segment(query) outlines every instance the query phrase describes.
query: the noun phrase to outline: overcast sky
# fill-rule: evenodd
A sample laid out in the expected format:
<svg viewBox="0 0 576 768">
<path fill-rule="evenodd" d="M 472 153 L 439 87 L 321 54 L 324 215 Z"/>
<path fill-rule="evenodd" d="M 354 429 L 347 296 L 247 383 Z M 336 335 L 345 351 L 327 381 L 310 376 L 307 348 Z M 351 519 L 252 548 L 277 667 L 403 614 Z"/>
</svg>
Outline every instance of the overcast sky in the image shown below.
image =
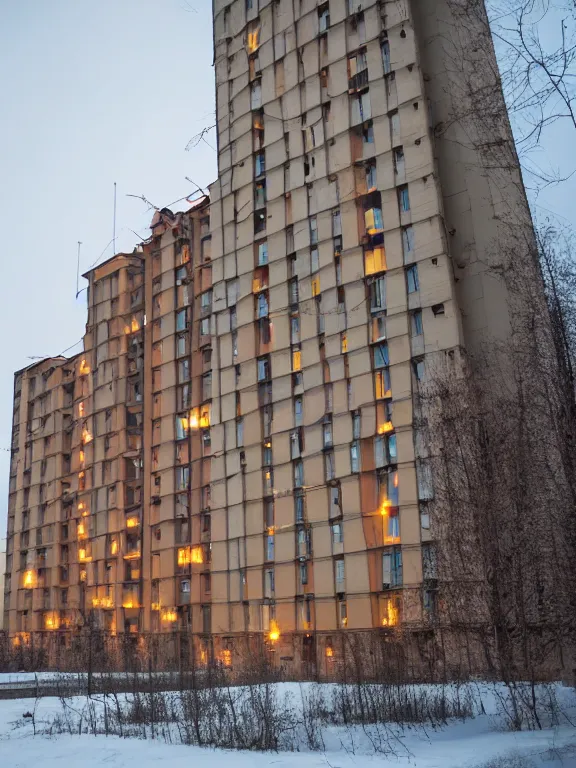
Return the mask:
<svg viewBox="0 0 576 768">
<path fill-rule="evenodd" d="M 185 152 L 189 139 L 214 121 L 211 12 L 211 0 L 0 0 L 0 201 L 3 224 L 1 245 L 0 320 L 3 335 L 0 362 L 0 539 L 5 535 L 12 407 L 13 372 L 30 364 L 33 358 L 59 354 L 82 339 L 85 320 L 85 293 L 75 299 L 77 240 L 82 241 L 81 273 L 98 259 L 112 256 L 113 182 L 118 184 L 117 250 L 130 250 L 140 239 L 146 237 L 151 216 L 143 202 L 125 196 L 143 194 L 160 208 L 194 191 L 186 176 L 204 188 L 216 175 L 216 153 L 205 143 Z M 560 124 L 549 135 L 541 159 L 559 169 L 576 164 L 573 135 Z M 550 210 L 575 221 L 576 179 L 557 189 L 549 189 L 539 197 L 540 212 Z M 214 133 L 207 140 L 215 147 Z"/>
</svg>

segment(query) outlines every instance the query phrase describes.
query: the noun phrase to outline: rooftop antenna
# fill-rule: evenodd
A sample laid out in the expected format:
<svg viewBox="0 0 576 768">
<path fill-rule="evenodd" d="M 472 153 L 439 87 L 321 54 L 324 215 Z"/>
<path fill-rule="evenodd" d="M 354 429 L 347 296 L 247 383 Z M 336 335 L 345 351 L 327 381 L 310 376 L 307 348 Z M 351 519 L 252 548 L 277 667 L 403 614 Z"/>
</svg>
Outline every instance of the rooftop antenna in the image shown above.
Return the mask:
<svg viewBox="0 0 576 768">
<path fill-rule="evenodd" d="M 76 297 L 77 299 L 80 292 L 79 287 L 80 265 L 80 254 L 82 242 L 78 240 L 77 259 L 77 286 Z"/>
<path fill-rule="evenodd" d="M 113 223 L 113 255 L 117 254 L 116 253 L 116 221 L 117 199 L 117 185 L 114 181 L 114 200 Z"/>
</svg>

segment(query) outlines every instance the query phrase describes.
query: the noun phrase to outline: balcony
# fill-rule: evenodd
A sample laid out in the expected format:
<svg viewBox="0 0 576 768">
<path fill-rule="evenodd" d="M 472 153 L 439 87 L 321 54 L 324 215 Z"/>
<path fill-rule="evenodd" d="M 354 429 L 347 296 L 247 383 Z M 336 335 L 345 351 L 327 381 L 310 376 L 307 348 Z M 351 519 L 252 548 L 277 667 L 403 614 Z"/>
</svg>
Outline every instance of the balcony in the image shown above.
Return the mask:
<svg viewBox="0 0 576 768">
<path fill-rule="evenodd" d="M 368 78 L 368 70 L 367 68 L 358 72 L 350 78 L 348 84 L 348 88 L 349 92 L 354 92 L 359 90 L 367 86 L 369 81 Z"/>
</svg>

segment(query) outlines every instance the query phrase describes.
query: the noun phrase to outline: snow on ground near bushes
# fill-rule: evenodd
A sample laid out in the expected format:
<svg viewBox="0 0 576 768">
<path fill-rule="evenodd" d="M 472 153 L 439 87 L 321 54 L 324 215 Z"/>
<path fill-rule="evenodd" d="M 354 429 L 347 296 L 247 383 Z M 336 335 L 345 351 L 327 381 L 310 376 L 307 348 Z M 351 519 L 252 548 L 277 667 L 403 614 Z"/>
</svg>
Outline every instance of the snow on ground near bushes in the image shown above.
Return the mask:
<svg viewBox="0 0 576 768">
<path fill-rule="evenodd" d="M 452 722 L 443 728 L 415 727 L 394 730 L 398 738 L 396 754 L 389 755 L 375 754 L 360 725 L 353 728 L 354 752 L 350 751 L 350 733 L 334 727 L 327 728 L 325 752 L 268 753 L 228 751 L 170 744 L 157 740 L 84 735 L 34 736 L 32 723 L 22 715 L 34 709 L 34 699 L 0 700 L 0 768 L 76 768 L 159 768 L 163 764 L 175 768 L 227 768 L 231 760 L 236 768 L 290 767 L 311 768 L 400 768 L 407 766 L 418 768 L 470 768 L 484 765 L 496 757 L 521 756 L 530 762 L 509 764 L 524 768 L 576 767 L 576 729 L 568 724 L 540 731 L 510 732 L 503 730 L 497 711 L 497 698 L 489 686 L 473 686 L 480 693 L 486 713 L 464 722 Z M 40 699 L 36 708 L 36 729 L 42 731 L 61 711 L 61 704 L 57 698 Z M 573 691 L 558 686 L 557 693 L 562 708 L 574 717 L 576 711 Z M 296 684 L 279 684 L 279 694 L 291 693 L 299 700 L 301 687 Z M 69 700 L 72 707 L 82 707 L 87 700 L 83 697 Z M 497 768 L 508 768 L 507 762 L 497 763 Z"/>
</svg>

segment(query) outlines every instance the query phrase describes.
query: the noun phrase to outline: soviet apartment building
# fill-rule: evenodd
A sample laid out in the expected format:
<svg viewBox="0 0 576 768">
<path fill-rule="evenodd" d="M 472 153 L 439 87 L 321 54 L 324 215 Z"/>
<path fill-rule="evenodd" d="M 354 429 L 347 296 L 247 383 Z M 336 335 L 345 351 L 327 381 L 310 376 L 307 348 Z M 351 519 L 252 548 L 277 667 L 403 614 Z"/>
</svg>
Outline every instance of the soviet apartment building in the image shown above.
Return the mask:
<svg viewBox="0 0 576 768">
<path fill-rule="evenodd" d="M 228 664 L 238 636 L 260 636 L 284 658 L 334 658 L 337 634 L 426 625 L 437 611 L 434 545 L 429 510 L 435 484 L 414 427 L 416 396 L 436 357 L 473 347 L 506 325 L 506 296 L 482 274 L 489 241 L 497 235 L 491 210 L 497 192 L 458 141 L 435 146 L 432 121 L 446 120 L 451 108 L 442 51 L 437 42 L 437 16 L 449 14 L 449 4 L 422 0 L 213 0 L 219 174 L 209 193 L 186 213 L 157 212 L 150 240 L 132 254 L 118 254 L 89 273 L 88 321 L 83 352 L 75 358 L 46 360 L 16 374 L 9 510 L 5 624 L 13 636 L 75 629 L 92 617 L 96 627 L 115 633 L 184 631 Z M 455 267 L 450 252 L 465 245 L 485 258 Z M 527 203 L 511 180 L 510 199 L 524 217 Z"/>
</svg>

